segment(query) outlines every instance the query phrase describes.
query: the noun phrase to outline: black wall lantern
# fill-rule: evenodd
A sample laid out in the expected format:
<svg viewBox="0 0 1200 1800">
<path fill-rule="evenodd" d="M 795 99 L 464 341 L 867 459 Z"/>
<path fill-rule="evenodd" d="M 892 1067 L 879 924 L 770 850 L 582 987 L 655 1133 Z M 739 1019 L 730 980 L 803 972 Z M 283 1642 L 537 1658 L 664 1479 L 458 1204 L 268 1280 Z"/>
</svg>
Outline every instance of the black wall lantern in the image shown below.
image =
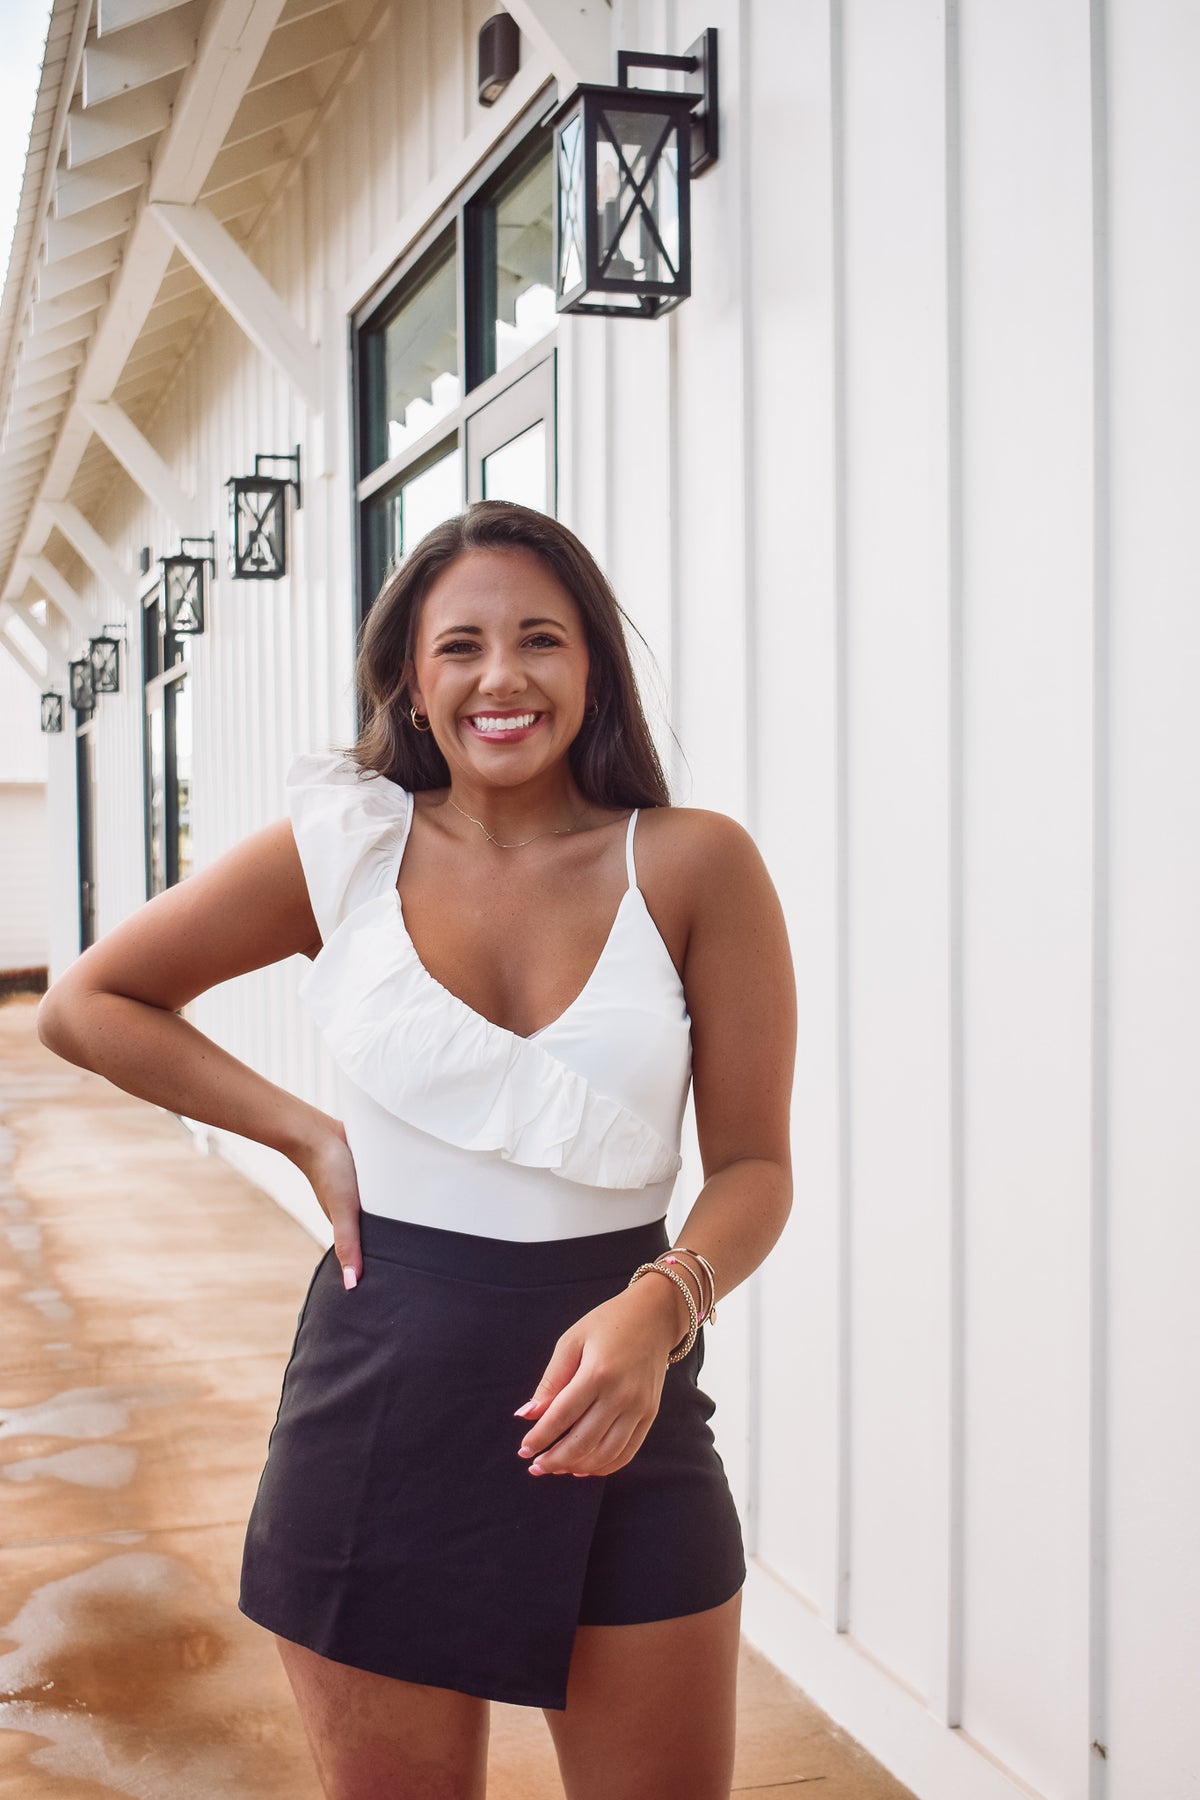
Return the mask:
<svg viewBox="0 0 1200 1800">
<path fill-rule="evenodd" d="M 120 674 L 119 657 L 120 645 L 126 635 L 124 623 L 114 624 L 105 623 L 101 636 L 89 640 L 89 653 L 93 674 L 93 693 L 98 694 L 117 694 L 120 690 Z M 120 637 L 109 636 L 109 632 L 120 632 Z"/>
<path fill-rule="evenodd" d="M 43 733 L 61 733 L 63 729 L 63 695 L 53 690 L 40 695 L 40 728 Z"/>
<path fill-rule="evenodd" d="M 90 656 L 72 661 L 68 663 L 69 679 L 70 703 L 76 714 L 90 714 L 94 708 L 93 668 Z"/>
<path fill-rule="evenodd" d="M 653 319 L 690 295 L 690 180 L 718 159 L 717 31 L 710 27 L 683 56 L 655 56 L 632 51 L 618 54 L 618 86 L 580 85 L 554 114 L 556 310 Z M 681 93 L 629 87 L 630 68 L 646 68 L 683 73 L 687 85 Z"/>
<path fill-rule="evenodd" d="M 163 573 L 167 630 L 177 636 L 202 634 L 205 629 L 205 565 L 215 573 L 215 533 L 206 537 L 181 539 L 178 554 L 160 558 Z M 192 547 L 197 545 L 206 546 L 206 553 L 197 555 Z"/>
<path fill-rule="evenodd" d="M 230 520 L 230 571 L 235 579 L 278 580 L 287 573 L 286 498 L 288 488 L 294 490 L 296 509 L 302 508 L 300 445 L 292 455 L 255 455 L 254 475 L 231 478 L 226 485 L 229 492 Z M 288 464 L 293 472 L 286 476 L 267 473 L 264 464 Z"/>
</svg>

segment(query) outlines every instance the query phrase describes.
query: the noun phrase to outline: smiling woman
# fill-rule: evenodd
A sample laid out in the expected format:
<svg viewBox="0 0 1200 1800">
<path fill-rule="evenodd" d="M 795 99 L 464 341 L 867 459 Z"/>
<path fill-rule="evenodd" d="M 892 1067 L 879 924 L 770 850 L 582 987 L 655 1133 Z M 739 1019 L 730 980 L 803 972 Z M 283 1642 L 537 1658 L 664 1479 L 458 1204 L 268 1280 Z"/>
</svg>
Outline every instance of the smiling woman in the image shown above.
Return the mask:
<svg viewBox="0 0 1200 1800">
<path fill-rule="evenodd" d="M 728 1800 L 743 1557 L 740 1528 L 699 1383 L 706 1319 L 772 1248 L 790 1207 L 788 1120 L 795 1022 L 786 934 L 774 890 L 747 834 L 719 815 L 672 808 L 637 693 L 616 598 L 583 545 L 546 514 L 490 501 L 431 531 L 388 582 L 367 620 L 358 666 L 364 728 L 352 751 L 297 756 L 288 775 L 288 816 L 152 902 L 87 953 L 47 996 L 38 1023 L 51 1046 L 151 1099 L 282 1149 L 307 1177 L 334 1230 L 305 1300 L 245 1544 L 240 1606 L 276 1636 L 328 1794 L 343 1800 L 416 1792 L 483 1800 L 490 1699 L 545 1708 L 569 1800 Z M 174 1010 L 215 982 L 299 952 L 311 959 L 299 990 L 340 1072 L 340 1118 L 331 1118 L 263 1080 L 179 1019 Z M 690 1084 L 705 1178 L 674 1248 L 666 1232 Z"/>
</svg>

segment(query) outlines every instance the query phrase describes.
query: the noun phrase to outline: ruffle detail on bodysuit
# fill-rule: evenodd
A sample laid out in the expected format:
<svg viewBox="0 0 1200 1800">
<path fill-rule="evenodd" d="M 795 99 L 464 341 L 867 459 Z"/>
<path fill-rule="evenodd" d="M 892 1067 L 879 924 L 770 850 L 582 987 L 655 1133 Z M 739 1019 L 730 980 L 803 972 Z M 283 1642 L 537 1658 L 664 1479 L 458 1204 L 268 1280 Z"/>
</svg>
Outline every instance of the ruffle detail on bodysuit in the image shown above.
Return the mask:
<svg viewBox="0 0 1200 1800">
<path fill-rule="evenodd" d="M 548 1170 L 570 1181 L 603 1188 L 636 1189 L 671 1179 L 682 1165 L 679 1155 L 647 1123 L 617 1101 L 594 1091 L 583 1076 L 561 1063 L 537 1043 L 493 1024 L 448 991 L 424 968 L 408 935 L 395 887 L 357 906 L 331 935 L 298 990 L 342 1072 L 383 1108 L 408 1124 L 464 1150 L 495 1155 L 522 1166 Z"/>
<path fill-rule="evenodd" d="M 287 803 L 315 920 L 325 943 L 359 903 L 395 885 L 411 800 L 405 789 L 386 777 L 361 770 L 351 758 L 335 752 L 296 755 L 288 770 L 286 780 Z"/>
</svg>

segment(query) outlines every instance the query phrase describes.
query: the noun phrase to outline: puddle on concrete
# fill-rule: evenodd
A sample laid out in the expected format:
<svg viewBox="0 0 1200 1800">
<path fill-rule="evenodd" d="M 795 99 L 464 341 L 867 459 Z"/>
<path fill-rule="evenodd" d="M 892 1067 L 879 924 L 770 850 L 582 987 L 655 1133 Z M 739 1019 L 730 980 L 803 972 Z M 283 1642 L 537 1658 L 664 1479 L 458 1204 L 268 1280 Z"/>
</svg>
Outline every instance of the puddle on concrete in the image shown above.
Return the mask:
<svg viewBox="0 0 1200 1800">
<path fill-rule="evenodd" d="M 0 1633 L 17 1647 L 0 1658 L 0 1729 L 25 1732 L 49 1741 L 28 1753 L 32 1766 L 62 1779 L 93 1780 L 132 1800 L 210 1800 L 217 1794 L 242 1795 L 274 1791 L 254 1752 L 229 1742 L 230 1719 L 245 1712 L 250 1669 L 223 1632 L 211 1596 L 178 1558 L 135 1551 L 113 1556 L 80 1573 L 42 1585 Z"/>
<path fill-rule="evenodd" d="M 49 1436 L 79 1439 L 96 1439 L 110 1436 L 128 1427 L 131 1409 L 177 1403 L 189 1397 L 195 1390 L 191 1387 L 175 1384 L 124 1384 L 69 1389 L 42 1402 L 19 1408 L 0 1409 L 0 1439 L 30 1436 Z"/>
<path fill-rule="evenodd" d="M 45 1477 L 67 1482 L 71 1485 L 105 1489 L 113 1489 L 127 1485 L 133 1477 L 137 1460 L 137 1450 L 125 1445 L 98 1444 L 74 1447 L 42 1457 L 30 1457 L 0 1465 L 0 1477 L 20 1484 Z"/>
</svg>

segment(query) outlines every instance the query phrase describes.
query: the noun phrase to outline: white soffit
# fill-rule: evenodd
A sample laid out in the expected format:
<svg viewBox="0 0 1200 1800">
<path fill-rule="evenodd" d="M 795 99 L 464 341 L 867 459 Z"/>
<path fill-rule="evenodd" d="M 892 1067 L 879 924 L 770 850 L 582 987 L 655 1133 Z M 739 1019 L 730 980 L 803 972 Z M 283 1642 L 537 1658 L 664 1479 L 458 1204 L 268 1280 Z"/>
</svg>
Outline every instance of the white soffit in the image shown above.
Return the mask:
<svg viewBox="0 0 1200 1800">
<path fill-rule="evenodd" d="M 213 292 L 160 226 L 151 205 L 189 208 L 200 202 L 243 249 L 307 144 L 334 91 L 389 0 L 54 0 L 8 276 L 0 303 L 0 596 L 20 601 L 31 566 L 71 568 L 75 552 L 55 521 L 64 502 L 85 518 L 97 509 L 123 466 L 165 491 L 164 475 L 136 448 L 214 301 Z M 171 490 L 170 513 L 186 498 Z"/>
</svg>

